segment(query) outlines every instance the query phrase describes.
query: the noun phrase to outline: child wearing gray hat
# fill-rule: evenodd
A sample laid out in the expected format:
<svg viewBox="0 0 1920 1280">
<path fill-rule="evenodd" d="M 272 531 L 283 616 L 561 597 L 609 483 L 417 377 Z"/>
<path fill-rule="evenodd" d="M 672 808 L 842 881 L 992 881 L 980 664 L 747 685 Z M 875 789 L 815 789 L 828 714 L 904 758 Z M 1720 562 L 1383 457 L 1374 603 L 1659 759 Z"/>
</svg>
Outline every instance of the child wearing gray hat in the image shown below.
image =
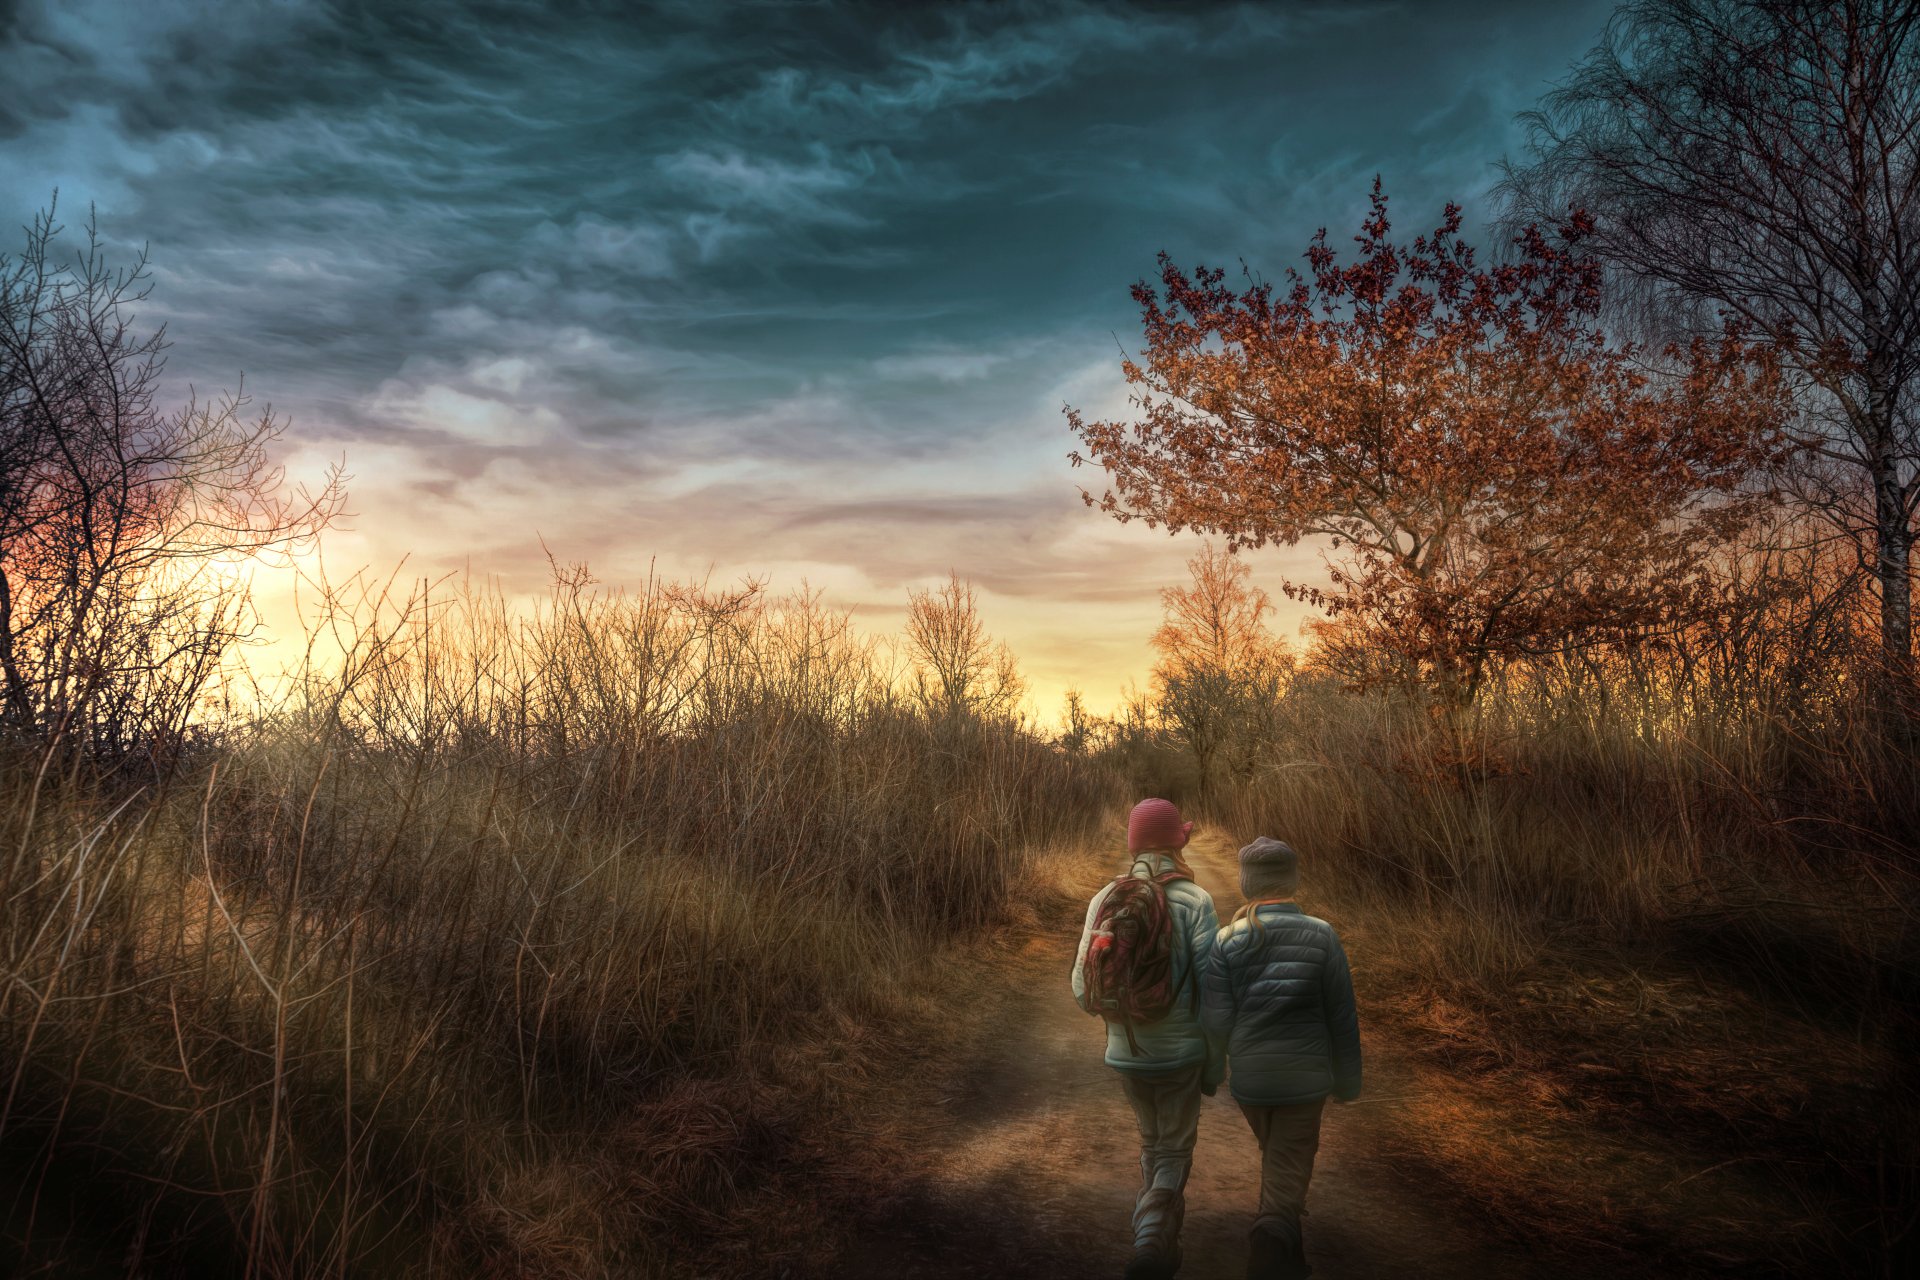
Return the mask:
<svg viewBox="0 0 1920 1280">
<path fill-rule="evenodd" d="M 1282 841 L 1262 836 L 1240 850 L 1241 886 L 1248 903 L 1219 931 L 1207 975 L 1203 1013 L 1205 1030 L 1227 1040 L 1231 1091 L 1261 1146 L 1262 1168 L 1259 1208 L 1249 1244 L 1248 1280 L 1301 1280 L 1312 1272 L 1305 1258 L 1301 1223 L 1326 1097 L 1352 1101 L 1361 1092 L 1361 1054 L 1356 1009 L 1348 961 L 1336 930 L 1326 921 L 1304 914 L 1293 899 L 1298 883 L 1298 853 Z"/>
</svg>

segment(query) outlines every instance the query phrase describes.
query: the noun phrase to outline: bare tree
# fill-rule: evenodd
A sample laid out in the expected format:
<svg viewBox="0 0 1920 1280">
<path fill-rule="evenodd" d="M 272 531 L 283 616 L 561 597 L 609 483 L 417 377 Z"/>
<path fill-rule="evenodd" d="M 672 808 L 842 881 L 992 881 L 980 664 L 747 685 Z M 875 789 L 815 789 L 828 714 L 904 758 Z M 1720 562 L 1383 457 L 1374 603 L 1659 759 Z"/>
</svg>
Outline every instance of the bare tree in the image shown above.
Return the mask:
<svg viewBox="0 0 1920 1280">
<path fill-rule="evenodd" d="M 911 590 L 906 631 L 914 674 L 916 698 L 927 711 L 948 716 L 972 715 L 995 716 L 1011 714 L 1026 689 L 1009 648 L 990 639 L 979 616 L 973 586 L 952 572 L 947 582 L 938 588 Z"/>
<path fill-rule="evenodd" d="M 1202 796 L 1211 795 L 1223 751 L 1246 767 L 1259 747 L 1261 712 L 1274 704 L 1292 672 L 1293 658 L 1285 643 L 1269 631 L 1264 619 L 1274 611 L 1269 595 L 1252 583 L 1246 560 L 1208 542 L 1188 562 L 1190 584 L 1162 589 L 1163 623 L 1150 640 L 1159 655 L 1153 671 L 1156 712 L 1168 735 L 1194 757 Z"/>
<path fill-rule="evenodd" d="M 1251 570 L 1246 560 L 1208 542 L 1187 562 L 1190 584 L 1161 589 L 1164 621 L 1150 641 L 1162 656 L 1157 671 L 1178 667 L 1212 666 L 1230 670 L 1264 660 L 1285 647 L 1267 628 L 1264 620 L 1275 610 L 1268 593 L 1251 584 Z"/>
<path fill-rule="evenodd" d="M 1898 688 L 1912 681 L 1911 552 L 1920 486 L 1920 413 L 1915 386 L 1920 367 L 1920 0 L 1631 0 L 1610 22 L 1599 44 L 1529 120 L 1531 159 L 1506 171 L 1509 214 L 1517 223 L 1579 206 L 1597 217 L 1589 245 L 1633 291 L 1641 315 L 1684 326 L 1715 327 L 1721 310 L 1768 338 L 1798 376 L 1807 411 L 1803 445 L 1829 465 L 1806 475 L 1836 474 L 1867 502 L 1848 502 L 1846 492 L 1821 492 L 1822 506 L 1870 543 L 1880 602 L 1882 658 Z"/>
<path fill-rule="evenodd" d="M 341 508 L 344 475 L 334 467 L 317 491 L 288 490 L 269 452 L 285 426 L 267 410 L 251 417 L 242 393 L 166 411 L 157 402 L 166 343 L 163 329 L 140 330 L 134 311 L 151 287 L 144 253 L 126 268 L 108 264 L 91 220 L 76 254 L 61 258 L 60 227 L 51 208 L 33 219 L 19 257 L 0 256 L 0 724 L 19 737 L 62 738 L 97 749 L 180 732 L 225 649 L 250 629 L 242 577 L 248 559 L 290 549 L 319 532 Z"/>
<path fill-rule="evenodd" d="M 1074 755 L 1088 755 L 1097 748 L 1100 724 L 1098 718 L 1089 713 L 1082 693 L 1077 688 L 1069 688 L 1064 695 L 1063 714 L 1064 728 L 1055 741 L 1062 750 Z"/>
</svg>

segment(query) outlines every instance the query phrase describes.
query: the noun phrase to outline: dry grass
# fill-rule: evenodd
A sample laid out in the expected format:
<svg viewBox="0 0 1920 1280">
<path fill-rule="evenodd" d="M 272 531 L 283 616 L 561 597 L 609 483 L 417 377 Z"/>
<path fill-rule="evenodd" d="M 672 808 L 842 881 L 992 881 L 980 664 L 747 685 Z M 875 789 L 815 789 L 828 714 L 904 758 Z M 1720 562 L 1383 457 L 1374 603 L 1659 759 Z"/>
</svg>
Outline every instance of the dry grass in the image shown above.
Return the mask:
<svg viewBox="0 0 1920 1280">
<path fill-rule="evenodd" d="M 20 1274 L 601 1276 L 803 1274 L 824 1269 L 893 1172 L 912 1169 L 915 1112 L 957 1066 L 939 1051 L 979 1010 L 968 969 L 1012 966 L 1036 928 L 1071 929 L 1070 856 L 1116 798 L 1112 773 L 1003 719 L 915 709 L 909 673 L 814 600 L 652 583 L 636 595 L 598 594 L 567 575 L 549 605 L 529 616 L 482 592 L 332 602 L 316 622 L 314 659 L 275 696 L 144 787 L 75 777 L 57 752 L 0 756 L 0 1192 L 7 1196 L 0 1267 Z M 1920 806 L 1914 748 L 1867 725 L 1832 691 L 1795 712 L 1509 686 L 1460 723 L 1302 680 L 1279 703 L 1254 774 L 1212 805 L 1223 825 L 1291 838 L 1309 858 L 1309 887 L 1349 933 L 1368 1017 L 1413 1052 L 1401 1159 L 1531 1242 L 1656 1251 L 1753 1275 L 1815 1267 L 1893 1275 L 1915 1183 L 1913 828 Z"/>
<path fill-rule="evenodd" d="M 484 593 L 398 603 L 370 596 L 323 619 L 329 644 L 278 703 L 143 790 L 44 776 L 36 754 L 0 760 L 0 917 L 4 1258 L 12 1273 L 549 1276 L 764 1273 L 820 1266 L 840 1242 L 848 1137 L 902 1079 L 940 1022 L 940 963 L 1014 915 L 1037 848 L 1076 837 L 1108 807 L 1107 783 L 1010 722 L 914 714 L 886 657 L 813 601 L 652 585 L 637 596 L 593 595 L 576 581 L 536 616 L 517 615 Z"/>
<path fill-rule="evenodd" d="M 1258 775 L 1218 806 L 1236 829 L 1285 836 L 1304 850 L 1312 892 L 1348 928 L 1364 1005 L 1417 1060 L 1405 1156 L 1528 1241 L 1648 1251 L 1757 1275 L 1839 1266 L 1848 1274 L 1900 1274 L 1920 1120 L 1913 1094 L 1915 903 L 1911 823 L 1920 810 L 1920 761 L 1838 702 L 1794 723 L 1757 715 L 1715 716 L 1620 698 L 1609 707 L 1497 693 L 1472 719 L 1451 725 L 1383 697 L 1357 697 L 1303 681 L 1279 708 L 1278 744 Z"/>
</svg>

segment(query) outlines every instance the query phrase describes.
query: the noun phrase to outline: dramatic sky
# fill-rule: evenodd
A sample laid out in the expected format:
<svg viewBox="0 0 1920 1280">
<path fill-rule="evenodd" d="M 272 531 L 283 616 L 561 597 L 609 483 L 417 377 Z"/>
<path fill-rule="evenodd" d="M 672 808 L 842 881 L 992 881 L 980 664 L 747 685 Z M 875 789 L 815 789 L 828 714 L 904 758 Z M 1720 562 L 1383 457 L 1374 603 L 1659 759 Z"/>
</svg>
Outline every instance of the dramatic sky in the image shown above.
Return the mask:
<svg viewBox="0 0 1920 1280">
<path fill-rule="evenodd" d="M 879 631 L 898 627 L 908 590 L 957 569 L 979 586 L 987 624 L 1016 647 L 1044 715 L 1072 685 L 1103 709 L 1146 667 L 1159 587 L 1179 579 L 1196 542 L 1115 524 L 1080 504 L 1061 407 L 1123 411 L 1120 353 L 1140 345 L 1128 284 L 1152 270 L 1155 254 L 1281 273 L 1322 223 L 1344 244 L 1378 172 L 1406 228 L 1429 225 L 1449 196 L 1478 212 L 1499 158 L 1520 145 L 1515 117 L 1593 41 L 1608 7 L 1590 0 L 1211 5 L 1056 3 L 902 6 L 838 2 L 621 5 L 0 0 L 0 225 L 18 226 L 57 189 L 70 224 L 93 206 L 110 247 L 150 246 L 156 286 L 143 315 L 168 324 L 175 386 L 245 387 L 290 417 L 286 458 L 298 478 L 345 454 L 354 512 L 325 548 L 330 572 L 366 565 L 432 575 L 469 566 L 522 592 L 542 586 L 545 546 L 612 583 L 661 572 L 813 584 Z M 1257 582 L 1314 570 L 1305 548 L 1255 558 Z"/>
</svg>

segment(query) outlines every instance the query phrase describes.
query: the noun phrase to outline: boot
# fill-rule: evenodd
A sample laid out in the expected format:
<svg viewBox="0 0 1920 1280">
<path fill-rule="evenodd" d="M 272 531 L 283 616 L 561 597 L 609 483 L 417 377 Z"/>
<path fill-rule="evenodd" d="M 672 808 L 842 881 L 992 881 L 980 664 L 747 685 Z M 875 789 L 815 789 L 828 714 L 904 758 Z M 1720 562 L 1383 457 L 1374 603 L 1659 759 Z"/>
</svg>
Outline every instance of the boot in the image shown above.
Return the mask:
<svg viewBox="0 0 1920 1280">
<path fill-rule="evenodd" d="M 1138 1249 L 1124 1272 L 1124 1280 L 1173 1280 L 1179 1267 L 1180 1256 L 1177 1247 L 1171 1255 L 1158 1250 Z"/>
<path fill-rule="evenodd" d="M 1291 1255 L 1286 1242 L 1274 1234 L 1261 1230 L 1250 1233 L 1246 1280 L 1283 1280 L 1287 1276 Z"/>
<path fill-rule="evenodd" d="M 1126 1280 L 1172 1280 L 1180 1268 L 1182 1257 L 1178 1242 L 1184 1218 L 1184 1198 L 1181 1188 L 1161 1188 L 1148 1189 L 1137 1204 L 1134 1220 L 1135 1234 L 1135 1254 L 1124 1274 Z"/>
<path fill-rule="evenodd" d="M 1306 1257 L 1304 1250 L 1304 1233 L 1297 1230 L 1291 1242 L 1289 1262 L 1292 1269 L 1288 1272 L 1289 1280 L 1308 1280 L 1314 1271 Z"/>
<path fill-rule="evenodd" d="M 1255 1229 L 1249 1236 L 1247 1280 L 1304 1280 L 1311 1275 L 1311 1268 L 1305 1258 L 1302 1237 L 1296 1232 L 1290 1236 L 1262 1229 Z"/>
</svg>

